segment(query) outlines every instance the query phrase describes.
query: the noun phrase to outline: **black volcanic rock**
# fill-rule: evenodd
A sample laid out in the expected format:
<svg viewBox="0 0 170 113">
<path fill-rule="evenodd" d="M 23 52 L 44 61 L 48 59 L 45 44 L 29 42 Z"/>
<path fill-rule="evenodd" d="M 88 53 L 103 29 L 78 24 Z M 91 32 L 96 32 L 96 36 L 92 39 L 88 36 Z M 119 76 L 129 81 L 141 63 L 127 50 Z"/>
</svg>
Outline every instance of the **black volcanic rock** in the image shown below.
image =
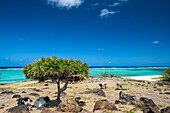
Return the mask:
<svg viewBox="0 0 170 113">
<path fill-rule="evenodd" d="M 109 110 L 113 111 L 114 110 L 118 110 L 116 106 L 113 104 L 111 104 L 107 101 L 109 100 L 100 100 L 96 102 L 94 108 L 93 107 L 93 112 L 97 110 Z"/>
<path fill-rule="evenodd" d="M 135 104 L 137 101 L 136 96 L 132 96 L 125 93 L 121 91 L 120 90 L 119 96 L 119 100 L 117 100 L 116 99 L 115 104 L 125 104 L 123 105 Z"/>
<path fill-rule="evenodd" d="M 8 94 L 6 95 L 10 94 L 14 94 L 14 92 L 12 91 L 6 91 L 8 90 L 4 91 L 0 94 Z"/>
<path fill-rule="evenodd" d="M 20 95 L 13 95 L 12 99 L 13 98 L 20 98 L 22 96 Z"/>
<path fill-rule="evenodd" d="M 105 97 L 106 96 L 104 91 L 101 89 L 94 88 L 93 91 L 94 94 Z"/>
</svg>

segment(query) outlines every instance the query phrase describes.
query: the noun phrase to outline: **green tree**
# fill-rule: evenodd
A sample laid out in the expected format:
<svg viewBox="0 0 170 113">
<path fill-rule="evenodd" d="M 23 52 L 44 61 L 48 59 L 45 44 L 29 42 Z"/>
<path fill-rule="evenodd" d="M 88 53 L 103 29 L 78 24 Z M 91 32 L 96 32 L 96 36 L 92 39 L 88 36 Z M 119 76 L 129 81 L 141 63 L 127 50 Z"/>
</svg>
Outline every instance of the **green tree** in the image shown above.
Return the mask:
<svg viewBox="0 0 170 113">
<path fill-rule="evenodd" d="M 170 82 L 170 68 L 168 69 L 164 72 L 163 71 L 163 75 L 162 73 L 163 80 L 168 81 Z"/>
<path fill-rule="evenodd" d="M 57 85 L 58 93 L 57 98 L 55 102 L 55 103 L 57 106 L 61 103 L 60 94 L 67 89 L 67 84 L 68 86 L 69 81 L 77 81 L 82 80 L 86 77 L 88 76 L 88 72 L 89 72 L 87 64 L 81 62 L 81 61 L 65 59 L 57 59 L 59 58 L 52 56 L 54 57 L 47 58 L 49 57 L 38 59 L 40 60 L 35 61 L 31 64 L 27 64 L 23 70 L 24 74 L 25 74 L 26 78 L 38 79 L 40 83 L 48 79 L 51 79 L 52 81 L 56 81 Z M 62 81 L 65 83 L 63 87 L 61 89 L 60 84 L 61 80 Z"/>
</svg>

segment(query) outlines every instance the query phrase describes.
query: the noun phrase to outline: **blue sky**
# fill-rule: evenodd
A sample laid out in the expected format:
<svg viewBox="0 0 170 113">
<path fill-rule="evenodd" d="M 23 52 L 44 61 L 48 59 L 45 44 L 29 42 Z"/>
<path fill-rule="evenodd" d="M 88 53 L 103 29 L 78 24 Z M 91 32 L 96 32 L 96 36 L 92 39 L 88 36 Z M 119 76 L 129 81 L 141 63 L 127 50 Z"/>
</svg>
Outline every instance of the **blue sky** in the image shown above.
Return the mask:
<svg viewBox="0 0 170 113">
<path fill-rule="evenodd" d="M 0 0 L 0 66 L 24 66 L 24 65 L 42 57 L 55 55 L 60 58 L 67 58 L 78 59 L 89 64 L 91 66 L 111 65 L 112 66 L 170 66 L 170 51 L 169 53 L 170 46 L 170 1 L 168 0 Z"/>
</svg>

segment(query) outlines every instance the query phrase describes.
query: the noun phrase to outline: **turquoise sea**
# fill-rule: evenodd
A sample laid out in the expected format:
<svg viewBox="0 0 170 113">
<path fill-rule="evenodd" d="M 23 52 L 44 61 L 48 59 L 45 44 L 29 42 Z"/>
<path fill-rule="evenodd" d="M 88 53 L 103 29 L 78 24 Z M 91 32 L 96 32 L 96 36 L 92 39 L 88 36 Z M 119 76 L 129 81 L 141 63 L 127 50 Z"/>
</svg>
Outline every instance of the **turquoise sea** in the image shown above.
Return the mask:
<svg viewBox="0 0 170 113">
<path fill-rule="evenodd" d="M 141 76 L 153 76 L 162 74 L 168 67 L 93 67 L 89 68 L 90 71 L 89 76 L 101 76 L 101 72 L 107 72 L 111 74 L 115 74 L 116 76 L 123 77 Z M 0 69 L 0 84 L 7 83 L 13 83 L 18 82 L 25 81 L 27 80 L 24 75 L 22 71 L 22 68 L 2 68 L 4 69 Z"/>
</svg>

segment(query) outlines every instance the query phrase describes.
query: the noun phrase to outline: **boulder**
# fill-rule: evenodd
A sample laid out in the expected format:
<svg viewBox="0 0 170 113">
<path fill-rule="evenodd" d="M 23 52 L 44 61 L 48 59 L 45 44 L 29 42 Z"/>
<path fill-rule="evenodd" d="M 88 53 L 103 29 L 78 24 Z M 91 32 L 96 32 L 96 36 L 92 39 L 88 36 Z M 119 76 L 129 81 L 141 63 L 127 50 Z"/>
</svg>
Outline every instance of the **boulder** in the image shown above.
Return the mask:
<svg viewBox="0 0 170 113">
<path fill-rule="evenodd" d="M 32 90 L 36 91 L 37 92 L 43 92 L 39 89 L 33 88 Z"/>
<path fill-rule="evenodd" d="M 149 99 L 145 97 L 141 97 L 140 100 L 140 101 L 144 102 L 144 106 L 142 107 L 143 106 L 140 107 L 143 112 L 144 113 L 159 113 L 159 107 L 154 103 L 152 99 Z"/>
<path fill-rule="evenodd" d="M 29 110 L 28 106 L 26 105 L 21 105 L 13 107 L 12 107 L 7 110 L 8 113 L 30 113 Z"/>
<path fill-rule="evenodd" d="M 86 103 L 83 101 L 82 102 L 80 97 L 76 97 L 75 100 L 80 106 L 85 106 Z"/>
<path fill-rule="evenodd" d="M 115 104 L 120 104 L 125 105 L 129 104 L 125 101 L 127 100 L 119 100 L 121 99 L 117 100 L 116 99 Z"/>
<path fill-rule="evenodd" d="M 160 110 L 160 113 L 170 113 L 170 106 L 167 107 Z"/>
<path fill-rule="evenodd" d="M 45 83 L 44 86 L 48 86 L 48 83 Z"/>
<path fill-rule="evenodd" d="M 43 87 L 45 88 L 41 88 L 44 89 L 49 89 L 49 87 Z"/>
<path fill-rule="evenodd" d="M 117 88 L 118 89 L 122 89 L 123 87 L 119 82 L 116 84 Z"/>
<path fill-rule="evenodd" d="M 5 107 L 1 106 L 0 105 L 0 109 L 3 109 Z"/>
<path fill-rule="evenodd" d="M 67 112 L 77 113 L 81 111 L 82 111 L 82 109 L 76 101 L 72 99 L 67 99 L 63 101 L 63 103 L 62 101 L 58 107 L 58 111 Z"/>
<path fill-rule="evenodd" d="M 10 94 L 15 94 L 13 93 L 15 92 L 11 91 L 5 90 L 7 91 L 4 91 L 0 94 L 5 94 L 9 95 Z"/>
<path fill-rule="evenodd" d="M 36 97 L 41 96 L 37 93 L 30 93 L 31 96 L 35 96 Z"/>
<path fill-rule="evenodd" d="M 119 100 L 117 100 L 116 99 L 115 104 L 122 104 L 126 105 L 135 104 L 137 101 L 136 96 L 132 96 L 121 91 L 120 90 L 119 96 Z"/>
<path fill-rule="evenodd" d="M 40 98 L 38 99 L 34 102 L 34 106 L 38 108 L 44 107 L 46 102 L 45 101 L 44 99 Z"/>
<path fill-rule="evenodd" d="M 94 108 L 93 107 L 93 112 L 97 110 L 109 110 L 113 111 L 114 110 L 118 110 L 116 106 L 113 104 L 111 104 L 107 101 L 109 100 L 103 99 L 105 100 L 100 100 L 96 102 Z"/>
<path fill-rule="evenodd" d="M 13 98 L 20 98 L 22 96 L 20 95 L 13 95 L 12 99 Z"/>
<path fill-rule="evenodd" d="M 94 94 L 101 96 L 106 97 L 105 92 L 101 89 L 94 88 L 93 91 Z"/>
<path fill-rule="evenodd" d="M 46 106 L 47 103 L 50 102 L 50 98 L 47 96 L 45 97 L 41 97 L 37 99 L 34 103 L 34 106 L 38 108 L 42 108 L 42 107 Z"/>
<path fill-rule="evenodd" d="M 26 93 L 26 91 L 22 91 L 21 93 Z"/>
<path fill-rule="evenodd" d="M 163 94 L 167 94 L 170 95 L 170 92 L 166 92 Z"/>
<path fill-rule="evenodd" d="M 147 106 L 142 108 L 143 113 L 159 113 L 159 111 L 154 108 L 150 106 Z"/>
</svg>

